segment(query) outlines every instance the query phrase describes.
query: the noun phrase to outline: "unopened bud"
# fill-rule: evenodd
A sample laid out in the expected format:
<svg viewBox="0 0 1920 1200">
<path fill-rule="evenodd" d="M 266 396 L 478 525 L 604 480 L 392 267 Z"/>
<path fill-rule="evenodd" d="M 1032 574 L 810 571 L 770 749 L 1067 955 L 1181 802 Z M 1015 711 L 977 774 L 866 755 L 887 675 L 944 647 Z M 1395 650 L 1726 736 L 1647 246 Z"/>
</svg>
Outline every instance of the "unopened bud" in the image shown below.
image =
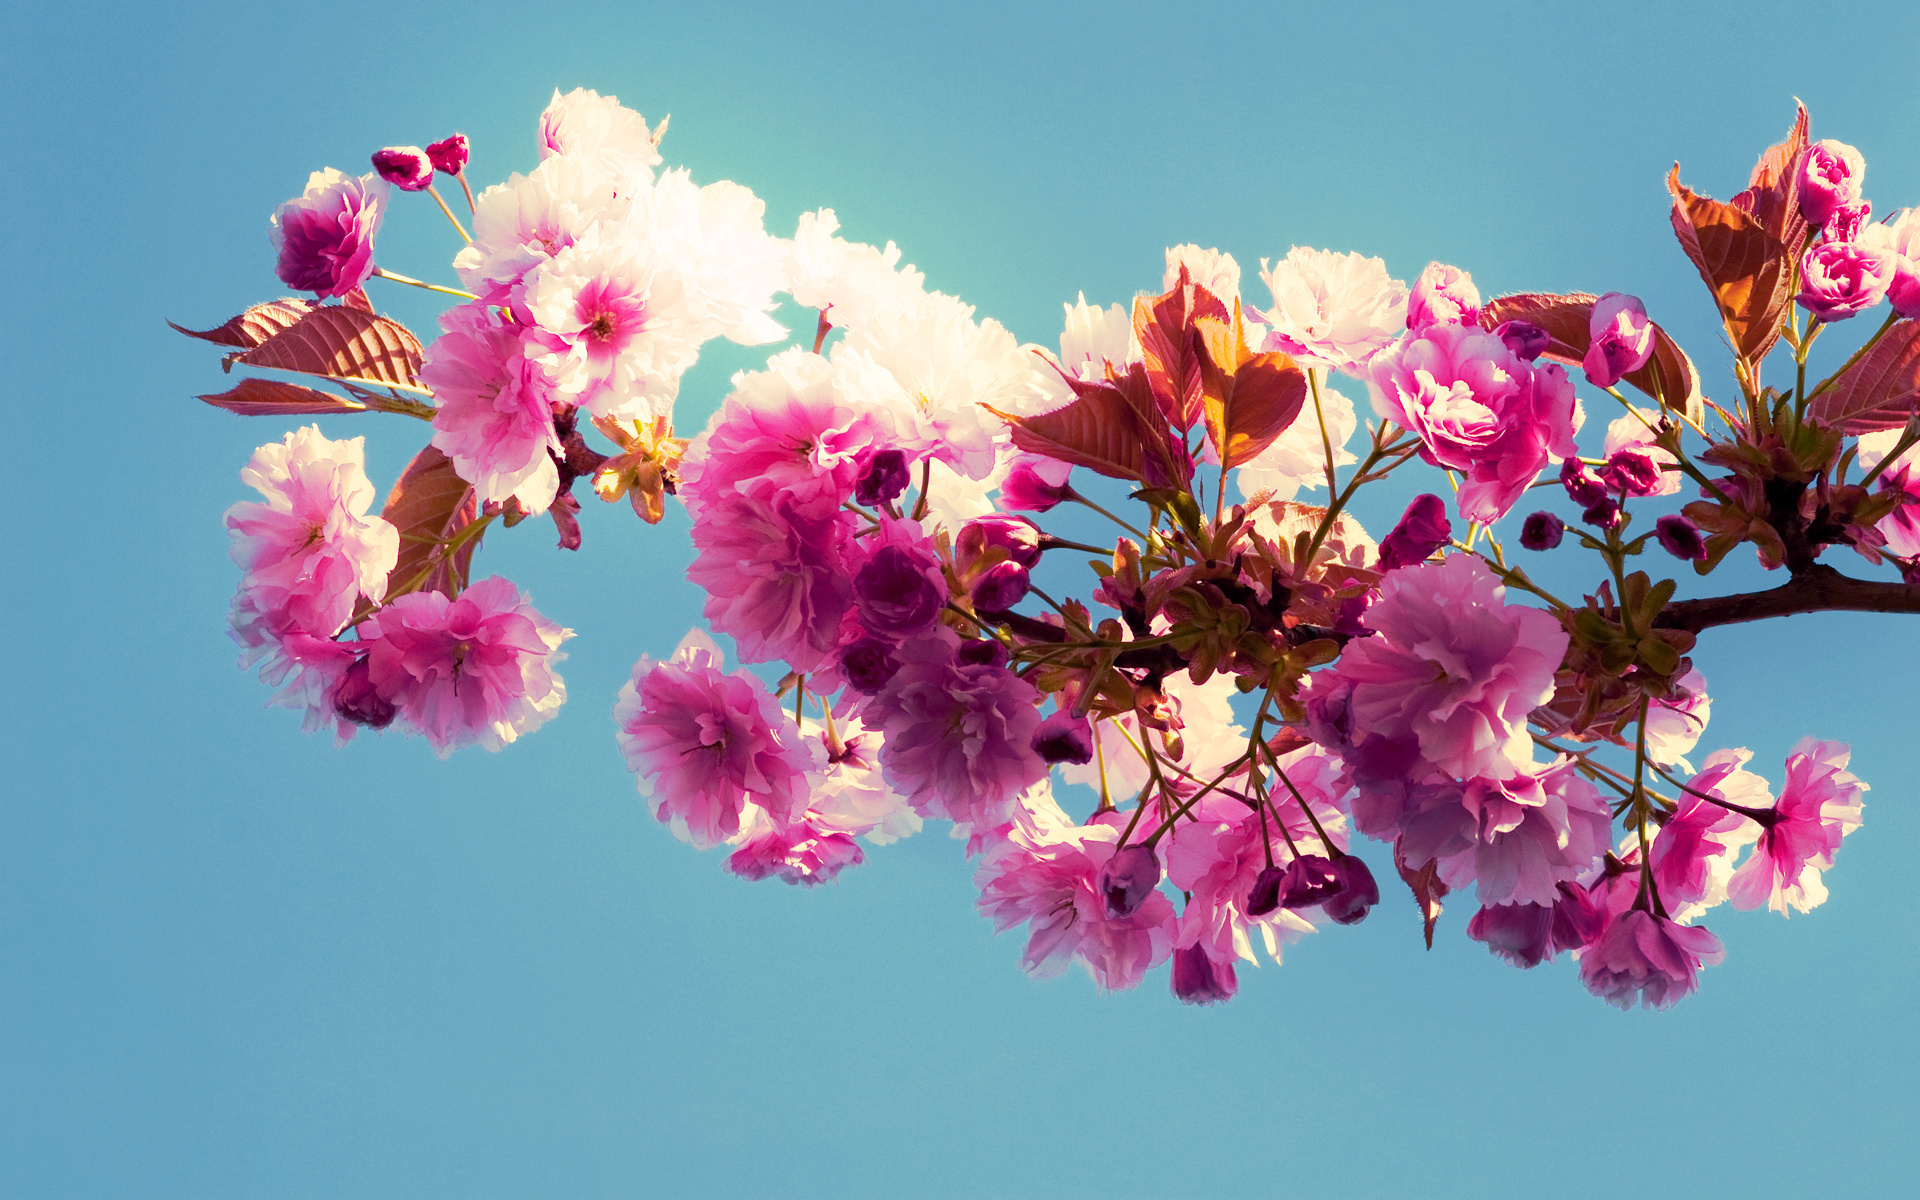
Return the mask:
<svg viewBox="0 0 1920 1200">
<path fill-rule="evenodd" d="M 428 155 L 418 147 L 405 146 L 383 148 L 371 156 L 373 165 L 382 179 L 395 186 L 407 191 L 423 190 L 431 184 L 435 168 Z"/>
</svg>

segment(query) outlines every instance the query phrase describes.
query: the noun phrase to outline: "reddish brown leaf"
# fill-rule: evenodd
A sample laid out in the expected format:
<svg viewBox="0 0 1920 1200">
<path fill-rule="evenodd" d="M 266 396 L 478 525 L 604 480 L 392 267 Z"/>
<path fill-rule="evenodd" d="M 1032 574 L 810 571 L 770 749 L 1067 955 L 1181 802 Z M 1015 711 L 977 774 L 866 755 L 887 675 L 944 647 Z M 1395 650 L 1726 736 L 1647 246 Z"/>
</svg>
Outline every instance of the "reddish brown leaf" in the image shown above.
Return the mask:
<svg viewBox="0 0 1920 1200">
<path fill-rule="evenodd" d="M 1807 224 L 1799 209 L 1800 168 L 1808 142 L 1808 115 L 1804 104 L 1799 104 L 1794 125 L 1786 140 L 1771 147 L 1760 157 L 1752 173 L 1748 189 L 1733 197 L 1731 204 L 1754 216 L 1768 233 L 1782 243 L 1790 260 L 1797 261 L 1808 237 Z"/>
<path fill-rule="evenodd" d="M 1782 242 L 1767 231 L 1759 218 L 1740 208 L 1696 194 L 1680 183 L 1677 162 L 1666 179 L 1673 201 L 1671 220 L 1677 237 L 1714 296 L 1735 351 L 1750 364 L 1757 364 L 1778 340 L 1781 321 L 1792 302 L 1790 279 L 1792 263 Z"/>
<path fill-rule="evenodd" d="M 1209 403 L 1208 431 L 1223 462 L 1229 467 L 1238 467 L 1258 456 L 1295 421 L 1301 412 L 1308 393 L 1307 377 L 1290 356 L 1283 353 L 1263 353 L 1247 357 L 1232 378 L 1230 392 L 1218 418 L 1219 434 L 1215 432 L 1214 404 Z"/>
<path fill-rule="evenodd" d="M 1896 322 L 1869 351 L 1837 377 L 1832 384 L 1813 398 L 1808 409 L 1808 417 L 1817 423 L 1853 435 L 1904 426 L 1920 401 L 1920 319 Z"/>
<path fill-rule="evenodd" d="M 429 444 L 414 457 L 390 493 L 381 515 L 398 529 L 401 538 L 398 560 L 388 578 L 388 598 L 395 596 L 426 572 L 425 579 L 412 590 L 435 590 L 452 597 L 465 587 L 477 539 L 466 543 L 449 562 L 443 543 L 476 518 L 477 504 L 473 487 L 458 475 L 448 457 Z"/>
<path fill-rule="evenodd" d="M 169 321 L 170 327 L 188 336 L 239 349 L 251 349 L 259 346 L 280 332 L 292 326 L 316 306 L 311 302 L 300 298 L 288 297 L 254 306 L 215 329 L 200 331 L 190 330 Z"/>
<path fill-rule="evenodd" d="M 371 314 L 375 311 L 368 296 L 363 287 L 357 287 L 339 297 L 341 301 L 346 306 L 355 308 Z"/>
<path fill-rule="evenodd" d="M 1522 319 L 1546 330 L 1552 339 L 1543 355 L 1579 369 L 1590 344 L 1591 309 L 1597 298 L 1589 293 L 1564 294 L 1521 294 L 1496 298 L 1482 307 L 1482 324 L 1490 330 L 1506 320 Z M 1627 383 L 1696 424 L 1704 420 L 1704 404 L 1698 371 L 1675 341 L 1655 323 L 1655 353 L 1643 367 L 1623 377 Z"/>
<path fill-rule="evenodd" d="M 1195 321 L 1231 323 L 1232 317 L 1222 302 L 1203 287 L 1192 282 L 1183 265 L 1176 287 L 1161 296 L 1136 298 L 1132 324 L 1141 346 L 1151 392 L 1168 421 L 1185 432 L 1201 417 L 1203 405 L 1203 358 Z"/>
<path fill-rule="evenodd" d="M 343 413 L 367 411 L 368 406 L 358 401 L 316 389 L 282 381 L 248 378 L 241 381 L 237 387 L 225 393 L 199 396 L 206 403 L 242 416 L 267 415 L 277 416 Z"/>
<path fill-rule="evenodd" d="M 311 309 L 292 325 L 248 352 L 231 356 L 227 361 L 424 392 L 417 380 L 423 353 L 421 344 L 410 331 L 396 321 L 341 304 Z"/>
<path fill-rule="evenodd" d="M 1417 871 L 1411 871 L 1396 855 L 1395 862 L 1401 876 L 1409 886 L 1423 917 L 1426 946 L 1431 949 L 1434 929 L 1442 910 L 1441 899 L 1447 895 L 1450 889 L 1439 877 L 1437 860 L 1430 860 Z"/>
<path fill-rule="evenodd" d="M 1111 383 L 1078 385 L 1076 401 L 1060 409 L 1038 416 L 1020 417 L 984 405 L 1010 425 L 1012 440 L 1020 449 L 1088 468 L 1108 477 L 1139 481 L 1143 479 L 1144 443 L 1132 403 Z"/>
</svg>

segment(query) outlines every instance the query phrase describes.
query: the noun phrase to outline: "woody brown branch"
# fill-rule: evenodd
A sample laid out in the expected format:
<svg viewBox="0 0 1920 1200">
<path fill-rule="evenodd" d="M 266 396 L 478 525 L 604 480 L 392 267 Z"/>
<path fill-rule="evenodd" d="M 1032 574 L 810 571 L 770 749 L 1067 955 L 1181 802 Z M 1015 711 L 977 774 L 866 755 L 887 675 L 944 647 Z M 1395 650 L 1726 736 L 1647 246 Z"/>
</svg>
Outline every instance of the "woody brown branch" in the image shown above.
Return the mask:
<svg viewBox="0 0 1920 1200">
<path fill-rule="evenodd" d="M 1786 583 L 1770 590 L 1671 603 L 1655 620 L 1656 627 L 1697 632 L 1713 627 L 1821 611 L 1848 611 L 1894 613 L 1920 613 L 1920 588 L 1901 583 L 1862 580 L 1843 575 L 1832 567 L 1817 563 L 1804 566 Z"/>
</svg>

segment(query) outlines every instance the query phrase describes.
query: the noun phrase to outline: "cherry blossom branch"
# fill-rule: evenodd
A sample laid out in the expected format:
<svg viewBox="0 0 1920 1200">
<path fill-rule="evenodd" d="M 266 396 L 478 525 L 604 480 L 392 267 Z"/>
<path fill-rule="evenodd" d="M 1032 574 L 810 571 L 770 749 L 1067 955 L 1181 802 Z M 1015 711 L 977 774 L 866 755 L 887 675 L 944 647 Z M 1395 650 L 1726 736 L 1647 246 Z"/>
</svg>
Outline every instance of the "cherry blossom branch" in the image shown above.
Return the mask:
<svg viewBox="0 0 1920 1200">
<path fill-rule="evenodd" d="M 1903 583 L 1855 579 L 1821 563 L 1802 568 L 1789 582 L 1770 590 L 1670 603 L 1654 620 L 1655 627 L 1697 633 L 1708 628 L 1821 611 L 1849 611 L 1895 613 L 1920 613 L 1920 588 Z"/>
</svg>

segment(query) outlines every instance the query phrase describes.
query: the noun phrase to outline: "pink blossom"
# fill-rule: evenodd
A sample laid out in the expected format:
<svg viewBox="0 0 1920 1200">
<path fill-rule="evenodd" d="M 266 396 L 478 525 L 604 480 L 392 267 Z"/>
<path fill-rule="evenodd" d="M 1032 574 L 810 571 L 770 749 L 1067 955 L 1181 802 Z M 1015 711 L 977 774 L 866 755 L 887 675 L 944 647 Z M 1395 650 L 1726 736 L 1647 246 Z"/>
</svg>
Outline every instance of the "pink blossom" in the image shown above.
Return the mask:
<svg viewBox="0 0 1920 1200">
<path fill-rule="evenodd" d="M 981 891 L 979 907 L 999 932 L 1026 921 L 1030 934 L 1022 965 L 1032 975 L 1043 978 L 1059 974 L 1074 956 L 1084 960 L 1100 987 L 1119 991 L 1137 986 L 1146 972 L 1172 953 L 1174 914 L 1170 900 L 1157 890 L 1148 894 L 1137 908 L 1122 916 L 1111 916 L 1095 885 L 1100 869 L 1112 855 L 1120 833 L 1113 828 L 1098 825 L 1074 827 L 1049 836 L 1037 836 L 1015 828 L 1007 839 L 984 858 L 974 878 Z"/>
<path fill-rule="evenodd" d="M 502 503 L 513 497 L 527 514 L 543 513 L 553 502 L 560 482 L 555 458 L 565 454 L 554 423 L 555 387 L 543 368 L 527 358 L 519 326 L 500 317 L 487 305 L 476 303 L 457 307 L 440 318 L 444 334 L 429 346 L 420 371 L 421 381 L 433 390 L 440 405 L 434 415 L 433 444 L 450 458 L 461 477 L 473 484 L 481 503 Z"/>
<path fill-rule="evenodd" d="M 1885 298 L 1895 277 L 1896 258 L 1886 252 L 1861 243 L 1823 242 L 1807 251 L 1802 268 L 1802 287 L 1796 299 L 1812 316 L 1826 322 L 1846 319 L 1877 305 Z"/>
<path fill-rule="evenodd" d="M 1863 158 L 1854 147 L 1828 138 L 1810 146 L 1802 160 L 1798 202 L 1802 213 L 1813 226 L 1823 226 L 1837 210 L 1860 200 L 1865 166 Z"/>
<path fill-rule="evenodd" d="M 1904 494 L 1900 506 L 1879 521 L 1875 528 L 1885 538 L 1884 547 L 1887 553 L 1903 557 L 1920 556 L 1920 447 L 1909 447 L 1893 462 L 1882 469 L 1877 484 L 1878 491 L 1898 491 Z M 1868 471 L 1877 467 L 1898 442 L 1904 431 L 1896 429 L 1864 434 L 1858 440 L 1860 466 Z"/>
<path fill-rule="evenodd" d="M 338 704 L 340 689 L 358 674 L 364 676 L 364 659 L 356 643 L 337 641 L 289 629 L 243 655 L 242 666 L 264 659 L 260 668 L 261 681 L 277 689 L 268 704 L 303 712 L 303 731 L 310 733 L 328 724 L 335 726 L 337 743 L 344 745 L 362 724 L 378 727 L 384 723 L 348 715 Z"/>
<path fill-rule="evenodd" d="M 1908 208 L 1897 213 L 1884 223 L 1862 229 L 1856 240 L 1893 257 L 1893 277 L 1888 287 L 1887 298 L 1892 308 L 1903 318 L 1920 317 L 1920 209 Z"/>
<path fill-rule="evenodd" d="M 1746 750 L 1721 750 L 1708 757 L 1705 769 L 1691 779 L 1677 806 L 1651 842 L 1649 859 L 1654 885 L 1666 909 L 1678 919 L 1689 919 L 1724 900 L 1733 860 L 1739 848 L 1754 840 L 1760 831 L 1754 820 L 1703 797 L 1709 796 L 1747 807 L 1763 807 L 1772 801 L 1764 780 L 1740 768 L 1752 757 Z"/>
<path fill-rule="evenodd" d="M 698 553 L 686 576 L 710 594 L 702 612 L 715 630 L 733 636 L 745 662 L 783 660 L 795 671 L 811 672 L 830 660 L 840 644 L 842 621 L 853 603 L 853 580 L 846 558 L 854 524 L 853 514 L 837 511 L 820 514 L 798 506 L 790 498 L 763 499 L 736 494 L 706 504 L 696 511 L 691 536 Z"/>
<path fill-rule="evenodd" d="M 764 813 L 780 828 L 793 823 L 807 808 L 809 774 L 825 764 L 818 744 L 802 737 L 798 726 L 758 679 L 742 670 L 724 674 L 722 654 L 710 638 L 694 630 L 665 663 L 643 657 L 635 664 L 632 681 L 622 688 L 614 713 L 621 749 L 657 819 L 673 828 L 675 835 L 702 849 L 737 836 L 755 814 Z M 748 855 L 748 860 L 771 861 L 776 848 L 770 844 Z M 823 863 L 844 855 L 831 848 L 815 848 Z M 785 849 L 803 854 L 794 844 L 791 838 Z"/>
<path fill-rule="evenodd" d="M 1062 709 L 1045 718 L 1037 728 L 1032 741 L 1032 749 L 1047 763 L 1070 763 L 1083 765 L 1092 761 L 1094 751 L 1092 730 L 1086 716 L 1075 716 L 1070 710 Z"/>
<path fill-rule="evenodd" d="M 1500 340 L 1474 326 L 1442 324 L 1411 333 L 1377 357 L 1368 375 L 1376 413 L 1419 434 L 1431 461 L 1467 475 L 1458 497 L 1459 511 L 1469 520 L 1492 522 L 1510 510 L 1546 463 L 1574 455 L 1573 436 L 1581 417 L 1571 382 L 1558 365 L 1532 365 L 1516 357 Z"/>
<path fill-rule="evenodd" d="M 361 627 L 361 640 L 370 643 L 369 669 L 373 684 L 444 758 L 455 747 L 477 743 L 495 751 L 554 716 L 565 698 L 565 685 L 552 668 L 559 658 L 558 645 L 573 634 L 540 615 L 510 581 L 497 576 L 471 584 L 453 600 L 438 592 L 416 592 L 401 596 L 374 613 Z"/>
<path fill-rule="evenodd" d="M 506 183 L 488 187 L 479 195 L 473 219 L 473 241 L 454 258 L 454 266 L 465 286 L 488 304 L 520 304 L 527 275 L 604 223 L 624 223 L 630 214 L 632 197 L 618 193 L 611 177 L 596 163 L 574 158 L 556 158 L 544 162 L 528 175 L 513 174 Z"/>
<path fill-rule="evenodd" d="M 878 532 L 860 544 L 859 553 L 864 559 L 852 579 L 861 628 L 872 634 L 895 641 L 921 633 L 935 622 L 947 600 L 948 590 L 936 545 L 913 520 L 882 518 Z"/>
<path fill-rule="evenodd" d="M 432 160 L 425 151 L 413 146 L 386 147 L 372 154 L 372 163 L 381 178 L 404 191 L 418 191 L 426 189 L 432 182 L 435 168 Z"/>
<path fill-rule="evenodd" d="M 1589 382 L 1600 388 L 1611 388 L 1623 377 L 1641 368 L 1652 356 L 1655 345 L 1655 330 L 1639 298 L 1611 291 L 1600 297 L 1593 305 L 1590 317 L 1590 343 L 1582 367 Z"/>
<path fill-rule="evenodd" d="M 265 497 L 264 502 L 238 502 L 223 518 L 231 534 L 231 556 L 245 573 L 233 610 L 234 635 L 244 645 L 257 648 L 294 631 L 326 639 L 346 625 L 359 595 L 376 602 L 384 598 L 388 575 L 397 561 L 399 532 L 380 516 L 367 514 L 376 493 L 364 470 L 364 438 L 333 441 L 309 425 L 257 450 L 240 477 Z"/>
<path fill-rule="evenodd" d="M 1589 991 L 1621 1009 L 1630 1009 L 1637 999 L 1647 1008 L 1664 1009 L 1697 990 L 1697 973 L 1701 964 L 1716 965 L 1725 959 L 1721 942 L 1703 927 L 1686 926 L 1635 908 L 1610 923 L 1598 941 L 1584 950 L 1581 957 L 1581 980 Z"/>
<path fill-rule="evenodd" d="M 1194 945 L 1174 951 L 1171 975 L 1171 986 L 1175 996 L 1184 1003 L 1205 1005 L 1230 1000 L 1237 992 L 1237 975 L 1232 962 L 1215 964 L 1202 946 Z"/>
<path fill-rule="evenodd" d="M 1690 668 L 1675 681 L 1671 695 L 1650 702 L 1646 722 L 1646 741 L 1649 759 L 1663 765 L 1681 763 L 1698 741 L 1710 718 L 1711 704 L 1704 678 L 1697 669 Z"/>
<path fill-rule="evenodd" d="M 1045 513 L 1076 494 L 1067 482 L 1072 469 L 1071 465 L 1036 455 L 1024 455 L 1017 459 L 1001 486 L 1002 503 L 1008 508 Z"/>
<path fill-rule="evenodd" d="M 1271 269 L 1263 258 L 1261 275 L 1274 295 L 1274 308 L 1258 314 L 1272 328 L 1264 348 L 1288 352 L 1307 366 L 1328 367 L 1362 378 L 1368 362 L 1396 339 L 1407 324 L 1408 292 L 1405 284 L 1388 277 L 1382 259 L 1295 247 Z"/>
<path fill-rule="evenodd" d="M 1640 455 L 1650 467 L 1636 465 L 1631 474 L 1636 485 L 1627 488 L 1629 496 L 1656 496 L 1677 494 L 1680 489 L 1680 473 L 1677 469 L 1677 461 L 1671 453 L 1654 443 L 1660 413 L 1635 408 L 1609 424 L 1602 454 L 1611 464 L 1629 454 Z M 1608 478 L 1609 485 L 1618 488 L 1628 481 L 1627 476 L 1616 470 Z M 1582 507 L 1594 502 L 1588 499 Z"/>
<path fill-rule="evenodd" d="M 1412 288 L 1407 307 L 1407 328 L 1417 331 L 1434 324 L 1477 324 L 1480 296 L 1468 273 L 1456 267 L 1434 262 L 1427 266 Z"/>
<path fill-rule="evenodd" d="M 1046 765 L 1030 747 L 1040 720 L 1035 706 L 1041 698 L 1032 686 L 1002 666 L 966 663 L 956 655 L 960 640 L 942 626 L 901 645 L 895 653 L 901 666 L 866 710 L 868 722 L 885 730 L 881 760 L 884 777 L 921 815 L 980 825 L 996 825 L 1019 793 L 1046 774 Z"/>
<path fill-rule="evenodd" d="M 781 826 L 771 827 L 747 839 L 729 858 L 728 869 L 735 874 L 753 881 L 776 877 L 790 884 L 811 886 L 832 881 L 844 868 L 860 865 L 864 860 L 864 852 L 851 836 L 804 820 Z"/>
<path fill-rule="evenodd" d="M 1529 712 L 1552 696 L 1554 675 L 1567 646 L 1567 634 L 1549 613 L 1504 602 L 1505 590 L 1477 558 L 1463 554 L 1390 572 L 1379 585 L 1379 598 L 1360 620 L 1378 636 L 1352 641 L 1335 667 L 1324 673 L 1352 683 L 1350 704 L 1354 729 L 1389 739 L 1412 736 L 1425 763 L 1458 779 L 1507 775 L 1532 763 L 1532 743 L 1525 726 Z"/>
<path fill-rule="evenodd" d="M 1558 897 L 1552 905 L 1525 903 L 1483 906 L 1468 923 L 1467 936 L 1488 945 L 1490 951 L 1518 967 L 1529 968 L 1552 959 L 1560 951 L 1581 949 L 1596 940 L 1603 931 L 1606 916 L 1578 883 L 1561 882 L 1557 887 Z"/>
<path fill-rule="evenodd" d="M 278 254 L 275 274 L 292 289 L 313 291 L 321 298 L 341 296 L 361 286 L 374 273 L 373 241 L 382 219 L 390 190 L 388 183 L 371 174 L 354 178 L 329 168 L 311 174 L 305 193 L 279 206 L 272 217 L 270 235 Z"/>
<path fill-rule="evenodd" d="M 1402 862 L 1414 866 L 1438 860 L 1442 879 L 1456 891 L 1475 881 L 1482 906 L 1515 903 L 1553 904 L 1558 883 L 1576 880 L 1591 870 L 1607 850 L 1612 813 L 1595 788 L 1577 773 L 1573 759 L 1565 758 L 1544 768 L 1524 771 L 1505 778 L 1476 778 L 1425 785 L 1415 790 L 1400 824 L 1398 851 Z"/>
<path fill-rule="evenodd" d="M 1379 569 L 1383 572 L 1425 561 L 1437 550 L 1446 545 L 1452 535 L 1452 525 L 1445 513 L 1445 503 L 1435 494 L 1422 494 L 1410 503 L 1399 522 L 1380 544 Z"/>
<path fill-rule="evenodd" d="M 1751 855 L 1734 873 L 1728 885 L 1728 895 L 1736 909 L 1749 910 L 1763 905 L 1786 916 L 1790 908 L 1805 912 L 1825 901 L 1828 894 L 1820 873 L 1829 868 L 1844 836 L 1861 826 L 1861 796 L 1869 787 L 1845 769 L 1851 756 L 1847 744 L 1803 738 L 1786 761 L 1786 782 Z"/>
</svg>

